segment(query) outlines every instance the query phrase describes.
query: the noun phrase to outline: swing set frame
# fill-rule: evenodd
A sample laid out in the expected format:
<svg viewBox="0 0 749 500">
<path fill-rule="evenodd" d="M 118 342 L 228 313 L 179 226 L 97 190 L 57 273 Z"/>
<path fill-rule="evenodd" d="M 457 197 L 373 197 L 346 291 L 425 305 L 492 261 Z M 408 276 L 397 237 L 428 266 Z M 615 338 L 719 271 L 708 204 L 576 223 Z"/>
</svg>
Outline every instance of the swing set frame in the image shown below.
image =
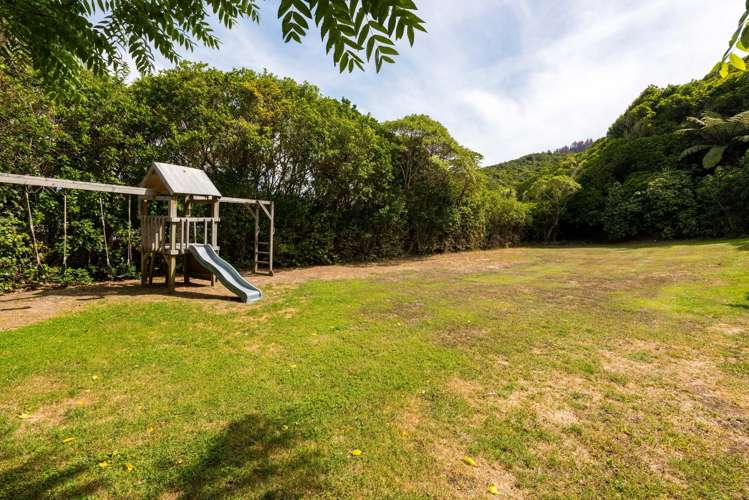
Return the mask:
<svg viewBox="0 0 749 500">
<path fill-rule="evenodd" d="M 78 190 L 138 196 L 139 202 L 139 216 L 142 220 L 145 214 L 143 209 L 147 201 L 168 201 L 170 212 L 176 212 L 176 196 L 166 196 L 157 190 L 146 187 L 129 186 L 55 178 L 41 177 L 17 174 L 0 173 L 0 184 L 12 184 L 24 186 L 24 191 L 37 265 L 42 266 L 38 252 L 31 208 L 28 195 L 30 186 L 48 188 Z M 254 250 L 253 269 L 255 273 L 273 275 L 274 206 L 272 201 L 227 197 L 217 197 L 212 201 L 215 221 L 218 222 L 218 203 L 240 204 L 247 207 L 254 219 Z M 67 266 L 67 196 L 63 194 L 64 215 L 63 226 L 64 237 L 63 246 L 63 267 Z M 262 249 L 258 246 L 264 244 L 260 240 L 260 220 L 263 215 L 267 216 L 269 222 L 267 247 Z M 132 255 L 131 234 L 131 198 L 128 198 L 128 262 L 131 262 Z M 99 197 L 100 213 L 103 230 L 105 250 L 108 265 L 110 265 L 106 237 L 106 226 L 101 198 Z M 174 265 L 170 265 L 167 274 L 167 283 L 170 291 L 174 291 Z M 141 258 L 146 259 L 145 248 L 141 248 Z M 192 196 L 193 201 L 199 201 L 202 197 Z M 211 276 L 211 283 L 216 282 Z M 190 278 L 186 274 L 186 282 Z M 149 276 L 148 283 L 153 280 Z M 260 270 L 261 264 L 265 269 Z"/>
</svg>

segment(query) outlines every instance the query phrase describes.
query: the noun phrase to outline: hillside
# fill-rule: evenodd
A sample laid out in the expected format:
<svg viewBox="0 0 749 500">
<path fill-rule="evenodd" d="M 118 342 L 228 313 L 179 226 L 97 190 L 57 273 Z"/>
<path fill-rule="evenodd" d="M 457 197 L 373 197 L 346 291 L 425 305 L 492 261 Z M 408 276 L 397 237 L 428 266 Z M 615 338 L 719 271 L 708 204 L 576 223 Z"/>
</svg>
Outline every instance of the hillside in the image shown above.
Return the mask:
<svg viewBox="0 0 749 500">
<path fill-rule="evenodd" d="M 522 192 L 522 187 L 528 184 L 528 182 L 542 175 L 551 173 L 557 170 L 561 165 L 563 161 L 569 157 L 572 153 L 561 153 L 544 152 L 540 153 L 534 153 L 512 160 L 485 167 L 484 171 L 494 180 L 502 186 L 517 189 Z"/>
<path fill-rule="evenodd" d="M 720 165 L 711 169 L 703 168 L 700 154 L 680 159 L 682 151 L 695 144 L 695 139 L 678 133 L 690 116 L 699 117 L 709 112 L 727 117 L 749 109 L 749 75 L 737 72 L 724 80 L 713 72 L 703 79 L 663 88 L 649 86 L 610 127 L 606 136 L 581 153 L 538 153 L 484 168 L 485 172 L 501 186 L 511 188 L 521 195 L 536 179 L 549 174 L 572 174 L 581 187 L 568 201 L 562 218 L 559 236 L 564 239 L 619 240 L 637 238 L 667 239 L 742 235 L 749 231 L 749 178 L 744 143 L 732 143 L 727 149 Z"/>
</svg>

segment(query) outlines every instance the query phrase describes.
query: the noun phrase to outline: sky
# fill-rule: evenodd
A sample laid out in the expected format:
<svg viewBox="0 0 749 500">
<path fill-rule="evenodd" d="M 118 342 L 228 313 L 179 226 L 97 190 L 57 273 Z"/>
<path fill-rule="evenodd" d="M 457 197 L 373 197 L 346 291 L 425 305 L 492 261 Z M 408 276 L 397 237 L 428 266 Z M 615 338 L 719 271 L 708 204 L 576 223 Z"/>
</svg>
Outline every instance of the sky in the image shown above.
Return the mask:
<svg viewBox="0 0 749 500">
<path fill-rule="evenodd" d="M 261 24 L 244 20 L 229 31 L 216 22 L 212 22 L 223 45 L 217 50 L 201 47 L 183 57 L 226 70 L 245 67 L 316 84 L 326 96 L 350 99 L 363 113 L 370 113 L 379 120 L 391 120 L 410 114 L 426 114 L 443 123 L 461 144 L 484 155 L 484 166 L 569 144 L 573 141 L 604 136 L 609 126 L 648 85 L 678 84 L 703 77 L 721 57 L 742 11 L 744 0 L 415 0 L 429 33 L 418 33 L 414 47 L 400 43 L 401 56 L 378 74 L 372 65 L 364 72 L 339 74 L 314 28 L 300 44 L 283 42 L 274 0 L 260 0 Z M 162 60 L 157 60 L 157 68 L 170 67 Z"/>
</svg>

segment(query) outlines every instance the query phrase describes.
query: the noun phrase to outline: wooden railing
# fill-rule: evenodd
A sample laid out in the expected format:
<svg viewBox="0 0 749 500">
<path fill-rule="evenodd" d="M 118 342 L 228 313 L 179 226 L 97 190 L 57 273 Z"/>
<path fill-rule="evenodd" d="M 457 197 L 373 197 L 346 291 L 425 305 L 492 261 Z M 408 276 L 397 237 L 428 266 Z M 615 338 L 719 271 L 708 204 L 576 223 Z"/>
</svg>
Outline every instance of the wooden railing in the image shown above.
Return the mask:
<svg viewBox="0 0 749 500">
<path fill-rule="evenodd" d="M 184 217 L 152 216 L 141 216 L 141 247 L 143 251 L 160 252 L 167 252 L 173 254 L 185 254 L 190 244 L 208 244 L 217 249 L 217 234 L 219 219 L 210 217 Z"/>
</svg>

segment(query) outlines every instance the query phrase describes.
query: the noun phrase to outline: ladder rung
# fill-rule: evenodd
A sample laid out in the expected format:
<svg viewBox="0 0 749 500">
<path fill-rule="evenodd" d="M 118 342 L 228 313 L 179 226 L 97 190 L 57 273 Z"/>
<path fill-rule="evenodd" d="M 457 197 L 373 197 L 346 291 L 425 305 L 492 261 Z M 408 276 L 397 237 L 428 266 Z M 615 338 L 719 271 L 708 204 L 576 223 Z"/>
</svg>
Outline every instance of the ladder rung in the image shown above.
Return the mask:
<svg viewBox="0 0 749 500">
<path fill-rule="evenodd" d="M 268 261 L 258 261 L 260 260 L 254 262 L 257 264 L 263 264 L 270 265 L 270 262 Z"/>
<path fill-rule="evenodd" d="M 257 251 L 256 254 L 263 255 L 270 255 L 270 252 L 268 251 Z"/>
</svg>

